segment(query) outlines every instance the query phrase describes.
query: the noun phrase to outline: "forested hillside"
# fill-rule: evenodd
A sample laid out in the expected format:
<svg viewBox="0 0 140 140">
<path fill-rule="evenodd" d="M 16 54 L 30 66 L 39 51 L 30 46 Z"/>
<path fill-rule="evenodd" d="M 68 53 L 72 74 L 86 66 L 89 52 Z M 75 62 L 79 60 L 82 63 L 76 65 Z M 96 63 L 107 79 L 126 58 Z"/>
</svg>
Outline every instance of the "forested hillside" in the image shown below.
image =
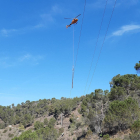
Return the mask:
<svg viewBox="0 0 140 140">
<path fill-rule="evenodd" d="M 13 103 L 11 106 L 0 106 L 0 129 L 3 131 L 0 131 L 0 139 L 3 140 L 7 139 L 18 140 L 44 140 L 67 139 L 79 140 L 86 139 L 92 139 L 115 140 L 114 136 L 119 132 L 130 130 L 130 134 L 126 135 L 118 136 L 118 140 L 120 139 L 129 140 L 135 140 L 140 139 L 140 77 L 136 74 L 131 74 L 121 75 L 119 74 L 112 78 L 110 83 L 111 89 L 110 91 L 107 90 L 97 89 L 93 92 L 84 96 L 76 97 L 72 99 L 63 97 L 59 100 L 54 98 L 50 99 L 45 99 L 37 101 L 27 101 L 16 106 L 15 107 Z M 135 68 L 138 73 L 140 69 L 140 62 L 135 64 Z M 16 128 L 21 132 L 19 135 L 15 135 L 15 132 L 10 130 Z M 63 120 L 65 123 L 61 127 L 61 112 L 63 115 Z M 4 134 L 7 133 L 7 137 L 5 139 Z M 13 127 L 8 128 L 9 124 Z"/>
</svg>

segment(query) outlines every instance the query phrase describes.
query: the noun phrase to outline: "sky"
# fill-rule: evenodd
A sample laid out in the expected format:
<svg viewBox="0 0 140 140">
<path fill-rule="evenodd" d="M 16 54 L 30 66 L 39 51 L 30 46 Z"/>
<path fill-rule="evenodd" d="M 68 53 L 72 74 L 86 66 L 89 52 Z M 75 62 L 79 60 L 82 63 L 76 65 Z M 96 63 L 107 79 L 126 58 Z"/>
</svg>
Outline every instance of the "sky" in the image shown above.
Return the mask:
<svg viewBox="0 0 140 140">
<path fill-rule="evenodd" d="M 122 75 L 127 74 L 136 74 L 134 66 L 140 59 L 140 47 L 139 43 L 140 37 L 140 0 L 117 0 L 110 24 L 109 23 L 115 0 L 108 0 L 102 26 L 101 23 L 104 11 L 106 0 L 87 0 L 85 6 L 85 0 L 40 0 L 26 0 L 22 1 L 16 0 L 2 0 L 0 3 L 0 105 L 5 106 L 13 104 L 17 105 L 27 100 L 34 101 L 41 99 L 49 99 L 54 98 L 59 99 L 63 97 L 69 98 L 78 97 L 88 94 L 95 91 L 95 89 L 110 90 L 110 86 L 109 83 L 113 77 L 120 73 Z M 63 19 L 66 18 L 73 18 L 80 14 L 81 14 L 78 18 L 78 24 L 72 26 L 66 29 L 66 25 L 70 24 L 72 19 Z M 74 67 L 75 71 L 74 74 L 73 89 L 71 89 L 72 83 L 73 51 L 74 53 Z M 101 26 L 100 34 L 98 33 Z M 85 13 L 84 10 L 84 5 L 85 7 Z"/>
</svg>

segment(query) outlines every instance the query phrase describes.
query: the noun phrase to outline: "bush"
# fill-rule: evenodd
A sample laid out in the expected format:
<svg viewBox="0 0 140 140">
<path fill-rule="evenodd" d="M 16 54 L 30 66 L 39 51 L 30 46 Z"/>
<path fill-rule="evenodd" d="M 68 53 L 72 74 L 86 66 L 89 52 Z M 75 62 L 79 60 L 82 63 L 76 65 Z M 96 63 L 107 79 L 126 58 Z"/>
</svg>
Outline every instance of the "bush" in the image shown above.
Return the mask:
<svg viewBox="0 0 140 140">
<path fill-rule="evenodd" d="M 75 130 L 76 129 L 76 125 L 73 123 L 71 124 L 70 124 L 69 128 L 70 126 L 70 130 L 71 132 Z"/>
<path fill-rule="evenodd" d="M 109 134 L 107 134 L 103 136 L 103 140 L 109 140 Z"/>
<path fill-rule="evenodd" d="M 51 118 L 48 124 L 49 129 L 50 128 L 53 128 L 55 124 L 56 120 L 53 118 Z"/>
<path fill-rule="evenodd" d="M 129 135 L 127 135 L 123 137 L 125 138 L 122 140 L 130 140 Z"/>
<path fill-rule="evenodd" d="M 4 123 L 0 123 L 0 129 L 4 129 L 5 128 L 5 124 Z"/>
<path fill-rule="evenodd" d="M 59 134 L 62 134 L 64 132 L 64 128 L 60 128 L 59 130 Z"/>
<path fill-rule="evenodd" d="M 36 132 L 32 132 L 31 130 L 26 130 L 28 131 L 23 132 L 18 138 L 16 137 L 15 137 L 11 140 L 39 140 L 37 135 Z"/>
<path fill-rule="evenodd" d="M 74 118 L 72 117 L 68 120 L 72 123 L 75 123 Z"/>
<path fill-rule="evenodd" d="M 19 130 L 22 131 L 24 130 L 24 125 L 20 124 L 19 126 Z"/>
<path fill-rule="evenodd" d="M 89 129 L 87 132 L 87 135 L 91 135 L 92 133 L 91 129 L 90 131 Z"/>
<path fill-rule="evenodd" d="M 13 130 L 11 129 L 13 128 L 9 128 L 9 131 Z"/>
<path fill-rule="evenodd" d="M 36 121 L 34 125 L 35 130 L 36 130 L 40 129 L 44 127 L 44 124 L 42 122 Z"/>
<path fill-rule="evenodd" d="M 7 131 L 6 128 L 3 132 L 4 133 L 8 132 Z"/>
<path fill-rule="evenodd" d="M 13 137 L 15 135 L 10 133 L 8 135 L 9 137 Z"/>
<path fill-rule="evenodd" d="M 88 130 L 85 137 L 86 138 L 88 139 L 92 134 L 92 131 L 90 130 Z"/>
<path fill-rule="evenodd" d="M 44 120 L 44 125 L 48 125 L 48 119 L 46 117 Z"/>
<path fill-rule="evenodd" d="M 140 133 L 134 133 L 130 135 L 130 140 L 140 140 Z"/>
<path fill-rule="evenodd" d="M 79 123 L 76 123 L 77 130 L 81 125 L 81 122 L 77 122 Z"/>
<path fill-rule="evenodd" d="M 136 120 L 138 121 L 135 121 L 131 127 L 131 131 L 134 133 L 140 131 L 140 120 Z"/>
<path fill-rule="evenodd" d="M 81 113 L 81 109 L 79 107 L 78 111 L 80 115 Z"/>
</svg>

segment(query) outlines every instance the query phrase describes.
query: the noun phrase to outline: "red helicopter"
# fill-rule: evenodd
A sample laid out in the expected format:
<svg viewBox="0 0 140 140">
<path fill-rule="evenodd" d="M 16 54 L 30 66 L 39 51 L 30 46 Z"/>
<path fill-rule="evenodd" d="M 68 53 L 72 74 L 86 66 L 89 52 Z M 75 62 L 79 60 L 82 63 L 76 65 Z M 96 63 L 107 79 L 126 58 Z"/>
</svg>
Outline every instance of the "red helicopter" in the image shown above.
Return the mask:
<svg viewBox="0 0 140 140">
<path fill-rule="evenodd" d="M 71 23 L 68 25 L 66 25 L 66 28 L 71 27 L 72 24 L 77 24 L 78 19 L 76 18 L 82 14 L 80 14 L 74 18 L 63 18 L 66 19 L 73 19 Z"/>
</svg>

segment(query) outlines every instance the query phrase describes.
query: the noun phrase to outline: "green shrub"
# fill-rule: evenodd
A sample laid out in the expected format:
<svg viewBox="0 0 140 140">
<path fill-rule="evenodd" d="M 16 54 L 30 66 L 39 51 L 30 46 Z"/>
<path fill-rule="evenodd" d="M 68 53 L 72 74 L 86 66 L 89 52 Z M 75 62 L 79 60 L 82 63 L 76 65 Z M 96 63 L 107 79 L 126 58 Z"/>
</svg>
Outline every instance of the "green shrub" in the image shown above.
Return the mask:
<svg viewBox="0 0 140 140">
<path fill-rule="evenodd" d="M 70 125 L 70 130 L 71 132 L 75 130 L 76 129 L 76 125 L 73 123 L 71 124 Z"/>
<path fill-rule="evenodd" d="M 107 134 L 103 136 L 103 140 L 109 140 L 109 134 Z"/>
<path fill-rule="evenodd" d="M 4 129 L 5 128 L 5 124 L 4 123 L 0 123 L 0 129 Z"/>
<path fill-rule="evenodd" d="M 44 125 L 48 125 L 48 119 L 46 117 L 44 120 Z"/>
<path fill-rule="evenodd" d="M 49 121 L 48 126 L 49 128 L 53 128 L 55 124 L 56 120 L 53 118 L 52 117 Z"/>
<path fill-rule="evenodd" d="M 11 129 L 13 128 L 9 128 L 9 131 L 13 130 Z"/>
<path fill-rule="evenodd" d="M 81 109 L 79 107 L 78 111 L 80 115 L 81 113 Z"/>
<path fill-rule="evenodd" d="M 102 137 L 104 135 L 102 133 L 98 136 Z"/>
<path fill-rule="evenodd" d="M 72 114 L 71 117 L 74 117 L 74 114 Z"/>
<path fill-rule="evenodd" d="M 75 123 L 74 118 L 72 117 L 68 120 L 72 123 Z"/>
<path fill-rule="evenodd" d="M 91 135 L 92 135 L 92 131 L 90 130 L 88 130 L 86 134 L 85 139 L 90 139 Z"/>
<path fill-rule="evenodd" d="M 44 127 L 44 124 L 42 122 L 36 121 L 34 125 L 35 130 L 36 130 L 40 129 Z"/>
<path fill-rule="evenodd" d="M 140 140 L 140 133 L 134 133 L 130 135 L 130 140 Z"/>
<path fill-rule="evenodd" d="M 92 133 L 91 129 L 90 131 L 89 129 L 87 132 L 87 135 L 91 135 Z"/>
<path fill-rule="evenodd" d="M 3 132 L 4 133 L 8 132 L 7 131 L 6 128 Z"/>
<path fill-rule="evenodd" d="M 77 130 L 81 125 L 81 122 L 77 122 L 79 123 L 76 123 Z"/>
<path fill-rule="evenodd" d="M 131 131 L 134 133 L 140 131 L 140 120 L 136 120 L 138 121 L 135 121 L 131 127 Z"/>
<path fill-rule="evenodd" d="M 8 135 L 9 137 L 13 137 L 15 135 L 10 133 Z"/>
<path fill-rule="evenodd" d="M 60 128 L 59 130 L 59 134 L 62 134 L 64 132 L 64 128 Z"/>
<path fill-rule="evenodd" d="M 24 130 L 24 125 L 20 124 L 19 126 L 19 130 L 22 131 Z"/>
</svg>

